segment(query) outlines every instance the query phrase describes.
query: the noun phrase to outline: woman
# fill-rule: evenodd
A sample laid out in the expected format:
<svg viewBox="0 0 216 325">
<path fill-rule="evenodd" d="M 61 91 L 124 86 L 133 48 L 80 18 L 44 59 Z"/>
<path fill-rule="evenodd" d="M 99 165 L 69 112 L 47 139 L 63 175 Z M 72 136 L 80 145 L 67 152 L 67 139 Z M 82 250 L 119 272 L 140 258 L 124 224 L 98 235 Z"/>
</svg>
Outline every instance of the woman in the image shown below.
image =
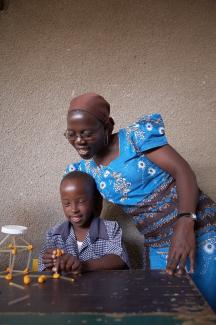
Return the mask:
<svg viewBox="0 0 216 325">
<path fill-rule="evenodd" d="M 119 205 L 133 220 L 139 230 L 145 237 L 145 267 L 153 269 L 166 269 L 169 274 L 177 273 L 182 274 L 186 266 L 188 271 L 193 274 L 193 278 L 204 295 L 212 306 L 215 306 L 214 297 L 216 286 L 213 277 L 215 272 L 216 248 L 215 223 L 216 207 L 215 203 L 198 189 L 195 175 L 188 164 L 168 143 L 165 135 L 163 122 L 160 114 L 145 115 L 134 124 L 113 134 L 114 121 L 110 116 L 110 105 L 103 97 L 94 93 L 87 93 L 72 99 L 67 118 L 67 128 L 65 135 L 69 142 L 77 151 L 82 159 L 79 163 L 69 164 L 66 169 L 66 173 L 76 169 L 86 172 L 93 176 L 103 197 L 112 202 Z M 197 248 L 196 261 L 195 266 L 195 252 Z"/>
</svg>

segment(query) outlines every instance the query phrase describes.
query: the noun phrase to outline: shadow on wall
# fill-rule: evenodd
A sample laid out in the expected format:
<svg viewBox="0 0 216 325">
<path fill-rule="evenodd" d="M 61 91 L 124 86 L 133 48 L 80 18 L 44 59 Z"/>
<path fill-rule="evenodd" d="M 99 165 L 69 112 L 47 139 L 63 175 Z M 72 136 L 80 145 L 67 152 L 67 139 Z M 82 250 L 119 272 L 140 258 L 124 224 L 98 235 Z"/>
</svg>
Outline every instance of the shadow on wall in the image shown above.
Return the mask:
<svg viewBox="0 0 216 325">
<path fill-rule="evenodd" d="M 128 253 L 129 258 L 131 266 L 134 269 L 143 267 L 143 236 L 139 233 L 137 229 L 128 216 L 117 206 L 105 200 L 104 200 L 102 213 L 102 217 L 107 220 L 116 220 L 121 225 L 123 232 L 123 240 Z"/>
</svg>

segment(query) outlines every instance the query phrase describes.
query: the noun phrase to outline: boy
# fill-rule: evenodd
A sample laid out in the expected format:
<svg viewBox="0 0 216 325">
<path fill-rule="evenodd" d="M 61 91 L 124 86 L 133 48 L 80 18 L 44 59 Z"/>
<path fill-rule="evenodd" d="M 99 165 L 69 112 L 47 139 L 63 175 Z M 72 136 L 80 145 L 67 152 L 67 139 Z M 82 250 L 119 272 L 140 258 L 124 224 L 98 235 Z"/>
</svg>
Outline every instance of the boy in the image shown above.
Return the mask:
<svg viewBox="0 0 216 325">
<path fill-rule="evenodd" d="M 101 211 L 102 205 L 102 199 L 97 190 L 95 182 L 91 176 L 83 172 L 75 171 L 66 175 L 62 180 L 60 186 L 60 192 L 62 204 L 65 216 L 68 220 L 48 231 L 45 245 L 42 250 L 39 257 L 39 271 L 48 270 L 59 273 L 63 272 L 75 274 L 88 271 L 114 269 L 122 269 L 127 268 L 128 262 L 127 255 L 122 245 L 122 231 L 117 222 L 103 220 L 98 217 Z M 57 257 L 57 249 L 61 249 L 63 254 Z"/>
</svg>

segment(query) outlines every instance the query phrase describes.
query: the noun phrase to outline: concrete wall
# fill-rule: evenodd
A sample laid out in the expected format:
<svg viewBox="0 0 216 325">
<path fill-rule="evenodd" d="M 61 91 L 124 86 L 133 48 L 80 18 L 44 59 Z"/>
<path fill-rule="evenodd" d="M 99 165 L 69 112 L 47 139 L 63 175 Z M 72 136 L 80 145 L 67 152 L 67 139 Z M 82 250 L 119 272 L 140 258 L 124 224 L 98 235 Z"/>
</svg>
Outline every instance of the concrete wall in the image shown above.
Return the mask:
<svg viewBox="0 0 216 325">
<path fill-rule="evenodd" d="M 216 52 L 216 2 L 212 0 L 84 0 L 10 0 L 8 10 L 0 13 L 0 85 L 1 167 L 0 210 L 1 216 L 0 225 L 9 224 L 21 224 L 30 227 L 27 237 L 36 246 L 35 255 L 47 229 L 58 221 L 64 219 L 61 208 L 58 189 L 60 180 L 67 163 L 79 158 L 64 138 L 66 113 L 71 97 L 87 91 L 94 91 L 103 95 L 111 104 L 113 116 L 116 122 L 116 129 L 123 127 L 134 121 L 144 113 L 162 112 L 166 126 L 166 131 L 169 141 L 189 162 L 197 175 L 200 187 L 216 200 L 215 176 L 216 154 L 215 132 L 216 122 L 216 76 L 215 72 Z M 127 219 L 121 215 L 120 220 L 123 225 L 129 246 L 136 247 L 137 256 L 141 256 L 142 238 Z M 104 214 L 110 216 L 114 212 L 109 204 L 105 209 Z M 140 266 L 140 259 L 134 263 Z"/>
</svg>

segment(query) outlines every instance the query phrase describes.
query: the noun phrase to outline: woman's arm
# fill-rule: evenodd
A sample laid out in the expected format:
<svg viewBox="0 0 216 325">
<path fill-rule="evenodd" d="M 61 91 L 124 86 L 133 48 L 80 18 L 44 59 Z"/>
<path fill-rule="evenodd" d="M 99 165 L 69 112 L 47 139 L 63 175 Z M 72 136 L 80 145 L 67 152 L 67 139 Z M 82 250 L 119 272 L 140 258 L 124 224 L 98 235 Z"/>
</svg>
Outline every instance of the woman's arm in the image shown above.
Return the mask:
<svg viewBox="0 0 216 325">
<path fill-rule="evenodd" d="M 195 213 L 198 200 L 198 189 L 195 175 L 186 161 L 169 145 L 165 145 L 165 146 L 146 152 L 146 156 L 153 162 L 173 176 L 176 182 L 176 185 L 178 197 L 178 213 L 189 212 Z M 178 273 L 183 273 L 185 266 L 187 257 L 189 256 L 191 265 L 190 272 L 194 272 L 195 254 L 195 245 L 194 222 L 191 218 L 185 217 L 181 217 L 176 223 L 172 240 L 172 244 L 169 253 L 167 267 L 167 272 L 172 275 L 178 265 L 179 269 Z"/>
<path fill-rule="evenodd" d="M 86 272 L 98 270 L 111 270 L 126 269 L 128 268 L 126 264 L 118 255 L 110 254 L 111 255 L 106 255 L 100 258 L 96 259 L 89 260 L 87 261 L 81 262 L 82 266 L 82 272 Z"/>
</svg>

